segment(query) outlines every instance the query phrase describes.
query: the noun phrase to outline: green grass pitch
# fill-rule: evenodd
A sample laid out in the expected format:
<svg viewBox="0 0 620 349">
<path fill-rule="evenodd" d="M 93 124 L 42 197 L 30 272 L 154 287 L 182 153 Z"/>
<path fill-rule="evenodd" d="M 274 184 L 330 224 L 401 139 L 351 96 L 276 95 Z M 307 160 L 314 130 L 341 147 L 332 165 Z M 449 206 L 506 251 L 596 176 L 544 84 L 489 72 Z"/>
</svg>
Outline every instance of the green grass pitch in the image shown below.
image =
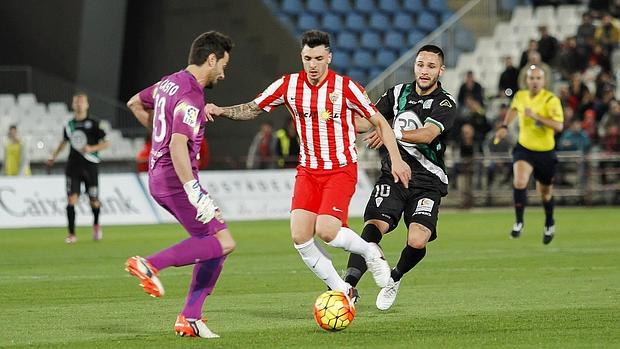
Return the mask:
<svg viewBox="0 0 620 349">
<path fill-rule="evenodd" d="M 543 213 L 541 207 L 530 207 L 526 212 L 526 224 L 523 237 L 512 241 L 507 237 L 514 218 L 510 210 L 441 213 L 438 240 L 430 244 L 426 258 L 403 279 L 397 301 L 391 310 L 381 313 L 374 306 L 377 289 L 368 274 L 359 285 L 361 300 L 357 307 L 357 315 L 349 329 L 339 333 L 329 333 L 318 328 L 312 317 L 312 303 L 325 287 L 304 265 L 292 245 L 287 221 L 271 221 L 231 223 L 230 228 L 238 243 L 237 250 L 228 258 L 214 294 L 207 299 L 205 311 L 211 329 L 223 337 L 215 341 L 175 337 L 173 330 L 174 319 L 182 307 L 191 271 L 190 267 L 165 269 L 160 276 L 168 293 L 161 299 L 149 298 L 123 269 L 125 258 L 136 254 L 147 255 L 184 238 L 186 234 L 177 225 L 105 227 L 104 242 L 91 242 L 89 228 L 79 228 L 77 245 L 64 245 L 64 228 L 0 230 L 0 347 L 79 348 L 321 348 L 583 348 L 620 348 L 620 210 L 616 208 L 558 208 L 556 238 L 548 247 L 542 244 Z M 402 225 L 381 242 L 391 265 L 395 265 L 405 241 L 405 233 Z M 338 270 L 344 270 L 347 256 L 343 251 L 327 247 Z M 359 232 L 362 222 L 356 218 L 350 225 Z"/>
</svg>

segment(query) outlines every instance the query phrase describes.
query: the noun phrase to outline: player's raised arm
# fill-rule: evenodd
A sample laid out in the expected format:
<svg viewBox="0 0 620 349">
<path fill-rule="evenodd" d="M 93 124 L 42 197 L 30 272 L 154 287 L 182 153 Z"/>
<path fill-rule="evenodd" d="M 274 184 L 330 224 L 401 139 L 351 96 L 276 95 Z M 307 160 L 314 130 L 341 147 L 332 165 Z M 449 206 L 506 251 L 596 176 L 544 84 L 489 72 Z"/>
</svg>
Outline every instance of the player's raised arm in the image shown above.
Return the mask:
<svg viewBox="0 0 620 349">
<path fill-rule="evenodd" d="M 207 115 L 225 117 L 234 120 L 250 120 L 254 119 L 264 111 L 253 101 L 243 104 L 225 107 L 220 107 L 214 104 L 210 103 L 205 106 L 205 112 Z"/>
<path fill-rule="evenodd" d="M 407 163 L 402 158 L 398 149 L 394 133 L 387 121 L 379 111 L 369 118 L 369 120 L 376 128 L 379 136 L 387 149 L 389 153 L 390 159 L 392 166 L 392 174 L 394 177 L 395 182 L 401 181 L 403 185 L 407 188 L 411 177 L 411 169 Z"/>
</svg>

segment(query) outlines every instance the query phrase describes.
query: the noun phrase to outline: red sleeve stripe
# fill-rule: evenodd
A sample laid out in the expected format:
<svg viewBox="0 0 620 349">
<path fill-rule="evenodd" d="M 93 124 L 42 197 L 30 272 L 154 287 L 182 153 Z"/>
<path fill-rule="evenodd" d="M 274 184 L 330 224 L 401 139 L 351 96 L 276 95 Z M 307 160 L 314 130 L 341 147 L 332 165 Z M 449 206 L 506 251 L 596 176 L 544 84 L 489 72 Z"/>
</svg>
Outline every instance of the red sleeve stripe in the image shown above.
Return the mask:
<svg viewBox="0 0 620 349">
<path fill-rule="evenodd" d="M 269 112 L 274 108 L 284 103 L 284 93 L 289 80 L 289 75 L 286 75 L 275 81 L 253 100 L 262 110 Z"/>
</svg>

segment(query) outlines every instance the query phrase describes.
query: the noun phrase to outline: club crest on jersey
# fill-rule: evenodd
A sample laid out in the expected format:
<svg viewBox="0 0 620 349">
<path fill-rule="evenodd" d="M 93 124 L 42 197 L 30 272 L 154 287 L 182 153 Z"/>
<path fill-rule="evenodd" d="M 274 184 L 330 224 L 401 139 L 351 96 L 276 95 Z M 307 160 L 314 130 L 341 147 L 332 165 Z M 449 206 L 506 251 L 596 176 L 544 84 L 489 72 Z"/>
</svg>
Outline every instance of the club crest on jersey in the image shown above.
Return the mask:
<svg viewBox="0 0 620 349">
<path fill-rule="evenodd" d="M 421 214 L 424 215 L 430 216 L 434 205 L 434 201 L 431 199 L 427 198 L 423 198 L 418 201 L 418 203 L 416 209 L 413 215 Z"/>
<path fill-rule="evenodd" d="M 321 112 L 319 116 L 321 120 L 325 121 L 329 121 L 332 117 L 332 113 L 330 111 L 326 110 L 325 110 Z"/>
<path fill-rule="evenodd" d="M 185 112 L 183 120 L 183 122 L 193 128 L 195 127 L 199 112 L 197 108 L 191 106 L 187 106 Z"/>
<path fill-rule="evenodd" d="M 381 197 L 377 197 L 376 199 L 375 197 L 375 202 L 377 207 L 379 207 L 381 204 L 383 200 L 383 198 Z"/>
<path fill-rule="evenodd" d="M 433 101 L 435 100 L 433 99 L 428 99 L 423 102 L 423 109 L 431 109 Z"/>
<path fill-rule="evenodd" d="M 336 103 L 339 99 L 340 98 L 340 94 L 338 92 L 334 91 L 334 92 L 329 93 L 329 98 L 332 103 Z"/>
</svg>

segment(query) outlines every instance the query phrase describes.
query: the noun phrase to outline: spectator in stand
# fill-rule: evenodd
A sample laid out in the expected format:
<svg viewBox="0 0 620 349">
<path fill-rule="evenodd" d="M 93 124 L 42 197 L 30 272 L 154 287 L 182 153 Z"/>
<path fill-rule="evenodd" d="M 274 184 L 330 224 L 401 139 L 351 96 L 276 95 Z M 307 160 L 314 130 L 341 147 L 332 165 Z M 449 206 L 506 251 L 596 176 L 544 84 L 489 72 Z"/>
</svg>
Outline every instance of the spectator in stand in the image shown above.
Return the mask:
<svg viewBox="0 0 620 349">
<path fill-rule="evenodd" d="M 614 99 L 609 102 L 609 108 L 607 112 L 603 116 L 599 124 L 598 131 L 599 134 L 603 135 L 603 139 L 604 138 L 609 129 L 610 130 L 615 126 L 620 128 L 620 102 Z"/>
<path fill-rule="evenodd" d="M 480 103 L 471 96 L 467 96 L 465 99 L 465 107 L 462 112 L 462 116 L 466 124 L 472 125 L 474 132 L 474 146 L 476 152 L 482 152 L 482 147 L 486 134 L 491 128 L 486 118 L 486 111 Z"/>
<path fill-rule="evenodd" d="M 272 125 L 268 122 L 261 123 L 259 131 L 254 138 L 250 146 L 246 163 L 246 167 L 249 169 L 267 169 L 275 167 L 275 151 L 276 139 L 273 135 L 273 130 Z"/>
<path fill-rule="evenodd" d="M 505 69 L 500 76 L 498 89 L 500 97 L 506 96 L 507 97 L 512 98 L 518 89 L 518 79 L 519 71 L 513 64 L 511 55 L 504 58 L 505 65 Z"/>
<path fill-rule="evenodd" d="M 606 71 L 607 72 L 611 71 L 611 59 L 608 50 L 603 45 L 599 44 L 595 44 L 592 49 L 592 51 L 589 56 L 589 65 L 598 65 L 602 71 Z"/>
<path fill-rule="evenodd" d="M 598 144 L 599 137 L 597 128 L 596 117 L 596 113 L 591 109 L 587 109 L 583 114 L 583 119 L 581 122 L 582 129 L 586 132 L 590 140 L 590 144 Z"/>
<path fill-rule="evenodd" d="M 276 133 L 277 143 L 276 141 L 275 153 L 278 159 L 278 167 L 283 168 L 296 168 L 298 161 L 298 157 L 300 153 L 300 146 L 295 123 L 293 118 L 288 119 L 283 128 L 279 129 Z"/>
<path fill-rule="evenodd" d="M 538 52 L 540 53 L 542 61 L 550 65 L 554 65 L 554 61 L 556 54 L 559 50 L 559 44 L 557 39 L 550 34 L 546 25 L 540 25 L 538 29 L 540 34 L 540 38 L 538 42 Z"/>
<path fill-rule="evenodd" d="M 570 123 L 570 127 L 564 131 L 561 135 L 559 139 L 558 146 L 558 151 L 577 151 L 585 153 L 589 150 L 590 144 L 590 140 L 588 135 L 582 128 L 581 121 L 577 119 L 573 119 Z"/>
<path fill-rule="evenodd" d="M 28 152 L 28 146 L 18 135 L 16 125 L 10 125 L 8 133 L 8 138 L 4 145 L 4 175 L 9 176 L 22 176 L 24 175 L 29 176 L 31 173 Z"/>
<path fill-rule="evenodd" d="M 201 147 L 198 156 L 198 166 L 199 170 L 203 170 L 207 169 L 210 162 L 210 154 L 209 145 L 205 135 L 202 142 L 201 143 Z"/>
<path fill-rule="evenodd" d="M 457 98 L 459 105 L 464 105 L 465 99 L 468 95 L 472 97 L 481 104 L 480 105 L 484 106 L 483 95 L 483 89 L 481 85 L 475 80 L 474 76 L 473 71 L 469 70 L 466 74 L 464 83 L 460 87 Z"/>
<path fill-rule="evenodd" d="M 602 99 L 605 92 L 609 90 L 615 91 L 616 85 L 610 71 L 602 71 L 597 77 L 595 82 L 596 88 L 596 92 L 595 96 L 599 99 Z"/>
<path fill-rule="evenodd" d="M 491 188 L 498 173 L 504 173 L 504 176 L 501 182 L 502 185 L 509 184 L 512 174 L 512 163 L 510 160 L 502 161 L 495 158 L 501 157 L 511 152 L 515 144 L 515 141 L 509 132 L 506 137 L 495 143 L 495 132 L 489 132 L 484 140 L 483 151 L 486 159 L 489 159 L 487 170 L 487 187 Z M 496 131 L 503 127 L 503 122 L 509 109 L 507 104 L 502 104 L 499 112 L 499 116 L 494 123 L 494 130 Z M 492 202 L 488 201 L 489 205 Z"/>
<path fill-rule="evenodd" d="M 572 74 L 585 69 L 587 61 L 587 56 L 583 47 L 578 46 L 576 37 L 572 36 L 566 39 L 559 54 L 558 63 L 558 67 L 564 79 L 569 80 Z"/>
<path fill-rule="evenodd" d="M 585 12 L 582 16 L 582 22 L 579 26 L 577 30 L 576 39 L 578 45 L 582 46 L 590 44 L 594 39 L 596 28 L 592 22 L 592 17 L 589 12 Z"/>
<path fill-rule="evenodd" d="M 136 155 L 136 162 L 137 172 L 148 172 L 149 163 L 149 159 L 152 147 L 151 133 L 147 133 L 143 147 Z"/>
<path fill-rule="evenodd" d="M 620 41 L 620 27 L 615 19 L 609 14 L 604 14 L 601 20 L 601 24 L 597 28 L 595 32 L 595 40 L 606 48 L 608 52 L 613 52 L 613 51 Z"/>
<path fill-rule="evenodd" d="M 461 195 L 461 208 L 470 208 L 473 203 L 473 198 L 472 191 L 474 166 L 473 165 L 473 159 L 476 152 L 474 139 L 475 133 L 474 127 L 470 124 L 466 122 L 460 127 L 459 148 L 460 160 L 456 166 L 457 178 L 457 185 Z"/>
<path fill-rule="evenodd" d="M 569 90 L 568 104 L 573 110 L 577 111 L 582 103 L 583 98 L 585 93 L 589 92 L 588 87 L 584 84 L 582 80 L 582 76 L 580 72 L 576 72 L 572 74 L 568 88 Z"/>
<path fill-rule="evenodd" d="M 527 63 L 525 67 L 520 70 L 518 80 L 520 89 L 527 89 L 526 79 L 527 77 L 527 73 L 531 66 L 535 66 L 540 69 L 544 72 L 545 79 L 545 84 L 544 88 L 550 91 L 553 84 L 553 79 L 552 70 L 550 66 L 544 62 L 541 61 L 541 56 L 539 52 L 535 51 L 531 51 L 529 54 Z"/>
<path fill-rule="evenodd" d="M 532 52 L 538 52 L 538 41 L 531 39 L 528 44 L 528 46 L 525 51 L 523 51 L 520 58 L 519 67 L 520 70 L 524 68 L 526 65 L 529 59 L 529 54 Z"/>
</svg>

